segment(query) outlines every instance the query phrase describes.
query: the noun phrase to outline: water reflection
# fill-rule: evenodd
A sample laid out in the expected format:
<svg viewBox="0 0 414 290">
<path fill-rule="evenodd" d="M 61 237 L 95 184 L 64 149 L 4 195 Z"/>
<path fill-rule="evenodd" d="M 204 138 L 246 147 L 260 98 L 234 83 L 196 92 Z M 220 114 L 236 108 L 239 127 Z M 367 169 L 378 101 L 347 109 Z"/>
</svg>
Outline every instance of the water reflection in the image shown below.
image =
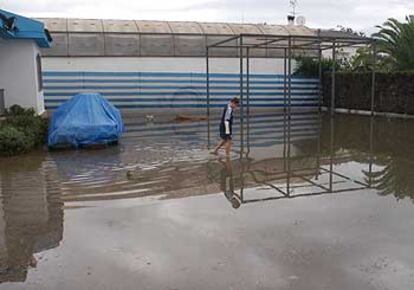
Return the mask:
<svg viewBox="0 0 414 290">
<path fill-rule="evenodd" d="M 220 171 L 220 189 L 223 191 L 224 195 L 227 199 L 232 205 L 235 209 L 239 208 L 241 204 L 239 197 L 235 192 L 235 187 L 234 182 L 232 162 L 230 156 L 227 156 L 223 158 L 218 158 L 218 161 L 222 164 L 222 168 Z"/>
<path fill-rule="evenodd" d="M 213 129 L 219 125 L 212 122 L 209 127 L 212 131 L 208 132 L 207 122 L 183 123 L 173 123 L 171 119 L 159 120 L 149 125 L 136 119 L 127 121 L 128 132 L 117 147 L 94 151 L 36 152 L 28 155 L 0 160 L 0 282 L 25 280 L 30 267 L 36 267 L 36 253 L 59 246 L 63 232 L 63 205 L 93 201 L 149 197 L 160 199 L 177 199 L 191 196 L 222 193 L 223 201 L 236 210 L 252 203 L 327 194 L 344 194 L 352 192 L 372 190 L 380 195 L 393 195 L 398 199 L 409 198 L 414 200 L 414 149 L 413 121 L 338 115 L 334 118 L 315 112 L 300 112 L 289 116 L 287 112 L 270 112 L 253 112 L 242 127 L 235 127 L 234 149 L 236 153 L 230 156 L 214 156 L 208 153 L 207 144 L 215 144 Z"/>
<path fill-rule="evenodd" d="M 352 159 L 361 163 L 368 163 L 372 161 L 373 170 L 369 171 L 364 171 L 365 179 L 370 182 L 376 188 L 378 195 L 394 195 L 397 200 L 407 198 L 414 200 L 414 150 L 412 145 L 414 141 L 414 137 L 412 133 L 414 129 L 414 124 L 412 120 L 389 119 L 381 118 L 369 119 L 362 117 L 346 118 L 346 116 L 337 116 L 335 123 L 335 130 L 337 137 L 333 146 L 336 152 L 347 150 Z M 321 132 L 321 138 L 326 139 L 328 137 L 324 128 Z"/>
<path fill-rule="evenodd" d="M 59 180 L 52 162 L 45 160 L 44 154 L 36 156 L 12 158 L 2 160 L 0 167 L 0 190 L 1 194 L 0 205 L 0 282 L 16 282 L 25 281 L 29 268 L 37 266 L 36 253 L 59 246 L 63 233 L 63 203 L 60 198 Z"/>
<path fill-rule="evenodd" d="M 218 158 L 209 154 L 206 145 L 216 143 L 214 129 L 217 125 L 214 116 L 209 127 L 212 132 L 207 132 L 206 122 L 174 123 L 168 118 L 149 124 L 132 119 L 126 122 L 129 130 L 119 146 L 96 151 L 54 152 L 48 158 L 56 164 L 58 179 L 62 192 L 62 200 L 66 202 L 77 202 L 147 197 L 166 199 L 222 192 L 237 207 L 234 197 L 244 204 L 249 200 L 265 200 L 290 197 L 307 193 L 319 194 L 377 187 L 379 194 L 393 194 L 398 198 L 408 197 L 413 198 L 412 189 L 413 172 L 410 167 L 414 159 L 410 131 L 414 127 L 411 121 L 403 122 L 378 118 L 338 115 L 334 118 L 317 112 L 296 112 L 290 116 L 286 111 L 272 112 L 253 112 L 242 127 L 235 127 L 234 149 L 236 153 L 229 158 L 223 156 Z"/>
<path fill-rule="evenodd" d="M 335 118 L 323 118 L 320 113 L 317 114 L 318 122 L 318 131 L 315 137 L 304 140 L 292 141 L 292 117 L 289 112 L 285 111 L 283 121 L 284 132 L 283 137 L 283 155 L 279 158 L 269 158 L 260 161 L 272 161 L 272 166 L 255 166 L 256 161 L 250 158 L 251 153 L 255 150 L 251 148 L 249 133 L 249 118 L 247 118 L 247 129 L 245 133 L 246 140 L 240 139 L 240 165 L 239 171 L 240 179 L 239 190 L 236 194 L 233 187 L 231 198 L 228 199 L 236 209 L 240 204 L 288 198 L 292 198 L 316 195 L 349 192 L 372 188 L 373 183 L 372 176 L 376 174 L 373 171 L 373 129 L 374 119 L 369 119 L 370 129 L 366 136 L 369 152 L 365 152 L 368 157 L 366 163 L 351 164 L 351 168 L 342 167 L 341 164 L 349 164 L 354 156 L 335 148 Z M 226 178 L 233 181 L 233 172 L 231 162 L 229 160 L 223 168 L 227 170 Z M 236 199 L 239 204 L 234 205 Z M 242 133 L 245 128 L 241 127 Z M 314 146 L 309 144 L 314 142 Z"/>
</svg>

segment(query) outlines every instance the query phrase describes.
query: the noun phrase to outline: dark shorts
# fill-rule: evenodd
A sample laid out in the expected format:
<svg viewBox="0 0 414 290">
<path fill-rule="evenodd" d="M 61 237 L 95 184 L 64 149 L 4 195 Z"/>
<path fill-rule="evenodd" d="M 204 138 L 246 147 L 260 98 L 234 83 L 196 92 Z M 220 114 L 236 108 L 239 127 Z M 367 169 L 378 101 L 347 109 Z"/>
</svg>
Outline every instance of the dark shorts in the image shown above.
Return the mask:
<svg viewBox="0 0 414 290">
<path fill-rule="evenodd" d="M 232 138 L 231 134 L 227 134 L 225 133 L 225 129 L 224 124 L 221 124 L 220 127 L 220 138 L 225 141 L 233 140 L 232 139 Z"/>
</svg>

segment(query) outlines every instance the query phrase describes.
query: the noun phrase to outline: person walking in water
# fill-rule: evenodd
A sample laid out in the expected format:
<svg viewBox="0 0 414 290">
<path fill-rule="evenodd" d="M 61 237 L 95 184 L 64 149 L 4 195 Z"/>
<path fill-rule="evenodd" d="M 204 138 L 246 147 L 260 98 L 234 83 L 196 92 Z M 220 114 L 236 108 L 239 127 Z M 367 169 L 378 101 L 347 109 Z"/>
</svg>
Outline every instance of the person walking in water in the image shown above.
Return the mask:
<svg viewBox="0 0 414 290">
<path fill-rule="evenodd" d="M 219 128 L 221 141 L 220 142 L 215 148 L 213 154 L 217 154 L 219 149 L 224 146 L 225 148 L 226 154 L 229 155 L 232 147 L 232 130 L 233 116 L 233 112 L 239 105 L 239 99 L 236 97 L 230 100 L 230 101 L 225 107 L 222 114 Z"/>
</svg>

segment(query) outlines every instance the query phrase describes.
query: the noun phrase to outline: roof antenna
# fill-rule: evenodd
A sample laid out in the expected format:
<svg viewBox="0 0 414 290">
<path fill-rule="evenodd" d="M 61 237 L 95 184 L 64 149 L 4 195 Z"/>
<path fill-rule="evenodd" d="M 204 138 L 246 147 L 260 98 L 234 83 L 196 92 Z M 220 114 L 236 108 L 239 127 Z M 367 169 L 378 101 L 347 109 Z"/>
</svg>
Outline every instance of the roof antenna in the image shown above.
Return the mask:
<svg viewBox="0 0 414 290">
<path fill-rule="evenodd" d="M 296 14 L 296 7 L 298 3 L 298 1 L 296 0 L 289 0 L 289 5 L 291 9 L 291 12 L 288 14 L 287 19 L 288 21 L 288 25 L 294 25 Z"/>
</svg>

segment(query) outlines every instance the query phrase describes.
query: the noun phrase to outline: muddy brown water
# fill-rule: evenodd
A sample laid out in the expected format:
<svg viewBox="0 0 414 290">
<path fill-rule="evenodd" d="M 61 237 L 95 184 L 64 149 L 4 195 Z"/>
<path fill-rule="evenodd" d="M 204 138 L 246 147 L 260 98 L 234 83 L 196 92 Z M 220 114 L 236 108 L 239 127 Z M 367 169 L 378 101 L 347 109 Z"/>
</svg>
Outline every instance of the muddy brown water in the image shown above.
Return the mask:
<svg viewBox="0 0 414 290">
<path fill-rule="evenodd" d="M 333 119 L 315 112 L 295 112 L 290 120 L 282 112 L 255 112 L 243 122 L 243 131 L 236 121 L 233 151 L 231 157 L 210 155 L 209 150 L 217 141 L 217 121 L 211 120 L 209 135 L 207 121 L 176 123 L 173 116 L 156 117 L 150 121 L 138 116 L 130 116 L 125 120 L 127 130 L 119 145 L 99 150 L 65 151 L 50 152 L 39 150 L 23 156 L 0 159 L 0 289 L 319 289 L 414 289 L 414 255 L 412 249 L 414 242 L 414 121 L 406 120 L 339 115 Z"/>
</svg>

